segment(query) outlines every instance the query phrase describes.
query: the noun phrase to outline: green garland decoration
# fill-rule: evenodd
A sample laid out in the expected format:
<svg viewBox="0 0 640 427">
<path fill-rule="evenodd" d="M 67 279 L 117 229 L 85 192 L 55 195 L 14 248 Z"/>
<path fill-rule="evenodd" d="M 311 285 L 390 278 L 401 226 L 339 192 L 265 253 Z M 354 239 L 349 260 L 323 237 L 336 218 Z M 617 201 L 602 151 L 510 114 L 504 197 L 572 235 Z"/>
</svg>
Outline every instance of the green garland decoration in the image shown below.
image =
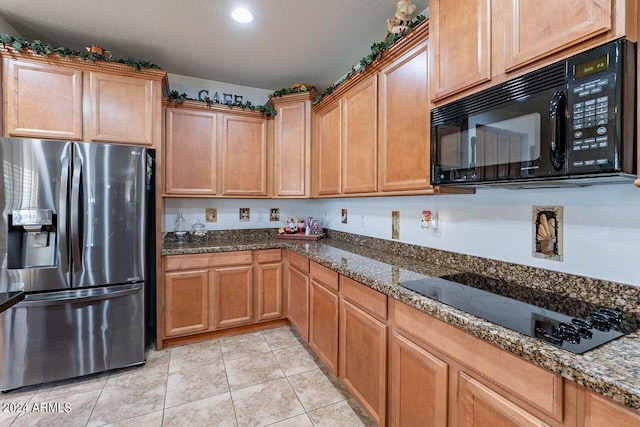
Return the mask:
<svg viewBox="0 0 640 427">
<path fill-rule="evenodd" d="M 97 60 L 101 60 L 129 65 L 133 67 L 138 72 L 145 68 L 157 69 L 162 70 L 160 66 L 147 61 L 137 60 L 132 58 L 122 59 L 105 58 L 103 55 L 97 53 L 79 50 L 74 50 L 64 47 L 56 47 L 50 44 L 43 43 L 39 40 L 35 40 L 31 41 L 21 37 L 17 38 L 7 34 L 0 34 L 0 43 L 5 47 L 9 46 L 18 52 L 31 51 L 40 55 L 44 55 L 55 54 L 60 57 L 73 57 L 78 58 L 92 62 Z"/>
<path fill-rule="evenodd" d="M 244 110 L 247 109 L 251 111 L 257 111 L 266 116 L 276 116 L 276 111 L 272 105 L 253 105 L 250 101 L 242 102 L 222 102 L 214 100 L 207 96 L 201 100 L 189 97 L 188 97 L 186 93 L 180 93 L 177 91 L 171 91 L 168 96 L 169 102 L 175 102 L 179 104 L 183 104 L 187 100 L 206 103 L 208 107 L 215 105 L 227 105 L 230 109 L 236 107 Z"/>
<path fill-rule="evenodd" d="M 427 18 L 423 15 L 418 15 L 410 22 L 406 31 L 398 33 L 389 33 L 383 42 L 375 43 L 371 46 L 371 53 L 360 60 L 358 69 L 356 70 L 355 66 L 352 66 L 349 72 L 337 82 L 331 85 L 315 98 L 313 105 L 317 104 L 326 96 L 330 94 L 351 77 L 357 73 L 365 71 L 369 65 L 377 59 L 398 40 L 402 38 Z"/>
<path fill-rule="evenodd" d="M 294 88 L 295 89 L 289 88 L 284 88 L 280 89 L 269 95 L 269 98 L 277 97 L 281 97 L 288 94 L 307 92 L 314 90 L 315 90 L 315 86 L 310 88 L 305 86 L 305 90 L 300 87 Z"/>
</svg>

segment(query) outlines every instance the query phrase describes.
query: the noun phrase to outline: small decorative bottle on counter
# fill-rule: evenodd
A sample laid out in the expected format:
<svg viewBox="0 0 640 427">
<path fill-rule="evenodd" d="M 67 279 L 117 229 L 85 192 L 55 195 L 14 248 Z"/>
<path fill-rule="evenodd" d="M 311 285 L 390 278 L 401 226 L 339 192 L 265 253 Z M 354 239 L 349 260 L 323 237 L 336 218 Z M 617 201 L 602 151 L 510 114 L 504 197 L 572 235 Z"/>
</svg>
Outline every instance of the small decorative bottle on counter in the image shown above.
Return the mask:
<svg viewBox="0 0 640 427">
<path fill-rule="evenodd" d="M 177 213 L 175 217 L 175 222 L 174 233 L 176 236 L 180 244 L 184 242 L 184 237 L 186 233 L 185 224 L 185 220 L 181 213 Z"/>
</svg>

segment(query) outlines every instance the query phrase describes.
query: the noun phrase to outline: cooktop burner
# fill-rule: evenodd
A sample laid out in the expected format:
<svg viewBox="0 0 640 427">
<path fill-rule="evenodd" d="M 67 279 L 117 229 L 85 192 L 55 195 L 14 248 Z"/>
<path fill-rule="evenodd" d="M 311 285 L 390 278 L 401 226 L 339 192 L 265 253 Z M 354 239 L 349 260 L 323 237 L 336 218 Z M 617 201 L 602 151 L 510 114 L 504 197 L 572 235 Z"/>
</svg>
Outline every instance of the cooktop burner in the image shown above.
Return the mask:
<svg viewBox="0 0 640 427">
<path fill-rule="evenodd" d="M 590 303 L 539 290 L 528 288 L 487 277 L 470 273 L 461 273 L 448 276 L 401 282 L 400 285 L 423 295 L 505 327 L 542 340 L 577 354 L 581 354 L 596 347 L 635 330 L 639 328 L 639 319 L 625 314 L 620 308 L 603 308 Z"/>
</svg>

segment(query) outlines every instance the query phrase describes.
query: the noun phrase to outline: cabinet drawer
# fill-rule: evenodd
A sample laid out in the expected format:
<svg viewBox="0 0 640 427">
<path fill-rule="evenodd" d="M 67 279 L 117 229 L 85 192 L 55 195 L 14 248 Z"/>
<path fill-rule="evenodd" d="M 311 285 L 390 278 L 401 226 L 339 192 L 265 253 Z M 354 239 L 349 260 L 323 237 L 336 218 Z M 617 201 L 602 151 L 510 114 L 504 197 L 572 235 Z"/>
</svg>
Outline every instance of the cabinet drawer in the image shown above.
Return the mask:
<svg viewBox="0 0 640 427">
<path fill-rule="evenodd" d="M 341 293 L 343 296 L 359 306 L 370 314 L 384 320 L 387 319 L 387 296 L 366 286 L 344 276 L 340 276 L 339 280 Z"/>
<path fill-rule="evenodd" d="M 268 250 L 262 250 L 256 251 L 256 258 L 258 263 L 262 263 L 279 262 L 282 258 L 280 249 L 270 249 Z"/>
<path fill-rule="evenodd" d="M 288 260 L 289 264 L 297 269 L 301 272 L 305 274 L 309 274 L 309 260 L 305 257 L 301 255 L 295 253 L 291 251 L 288 251 Z"/>
<path fill-rule="evenodd" d="M 205 268 L 209 266 L 209 254 L 204 254 L 202 255 L 174 255 L 165 257 L 165 271 L 182 270 L 186 270 L 198 268 Z"/>
<path fill-rule="evenodd" d="M 233 252 L 227 252 L 207 254 L 188 255 L 174 255 L 165 257 L 165 271 L 180 270 L 221 266 L 245 265 L 252 263 L 252 251 L 235 251 Z"/>
<path fill-rule="evenodd" d="M 310 275 L 312 279 L 330 289 L 338 293 L 339 287 L 339 282 L 338 273 L 330 269 L 319 264 L 314 262 L 310 262 Z"/>
<path fill-rule="evenodd" d="M 210 257 L 210 261 L 209 265 L 213 267 L 221 266 L 244 265 L 252 263 L 252 251 L 237 251 L 235 252 L 227 252 L 211 254 Z"/>
<path fill-rule="evenodd" d="M 469 334 L 407 305 L 393 300 L 393 323 L 395 328 L 403 332 L 459 361 L 507 392 L 506 395 L 514 396 L 523 402 L 559 421 L 563 420 L 563 383 L 561 377 Z"/>
</svg>

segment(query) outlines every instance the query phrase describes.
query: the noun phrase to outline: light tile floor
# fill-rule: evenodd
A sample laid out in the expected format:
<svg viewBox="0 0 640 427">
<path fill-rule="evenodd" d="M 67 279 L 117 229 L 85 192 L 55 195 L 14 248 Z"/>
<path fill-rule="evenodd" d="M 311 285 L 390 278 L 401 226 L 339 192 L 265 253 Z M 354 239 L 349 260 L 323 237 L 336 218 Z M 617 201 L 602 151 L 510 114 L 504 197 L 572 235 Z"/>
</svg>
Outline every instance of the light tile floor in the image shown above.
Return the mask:
<svg viewBox="0 0 640 427">
<path fill-rule="evenodd" d="M 333 375 L 317 358 L 294 330 L 287 326 L 221 338 L 147 353 L 147 364 L 141 367 L 123 369 L 77 379 L 24 388 L 0 395 L 0 426 L 228 426 L 277 426 L 281 427 L 330 426 L 373 426 L 372 421 Z"/>
</svg>

